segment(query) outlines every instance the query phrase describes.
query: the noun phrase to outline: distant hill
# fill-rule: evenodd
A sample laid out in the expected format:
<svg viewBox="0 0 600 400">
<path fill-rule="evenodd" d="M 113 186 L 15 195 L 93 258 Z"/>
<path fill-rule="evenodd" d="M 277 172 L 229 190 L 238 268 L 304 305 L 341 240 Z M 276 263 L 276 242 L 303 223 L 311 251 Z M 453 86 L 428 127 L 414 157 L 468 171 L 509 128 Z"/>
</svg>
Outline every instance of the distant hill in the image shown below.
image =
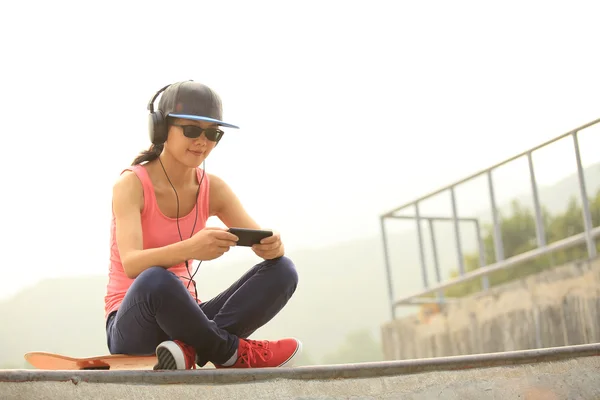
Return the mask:
<svg viewBox="0 0 600 400">
<path fill-rule="evenodd" d="M 297 293 L 282 313 L 255 334 L 256 338 L 274 338 L 282 336 L 297 336 L 304 342 L 307 363 L 320 363 L 328 353 L 335 352 L 349 333 L 366 328 L 379 340 L 379 326 L 390 318 L 381 236 L 370 236 L 360 240 L 351 241 L 333 246 L 296 252 L 289 254 L 298 266 L 300 281 Z M 103 313 L 103 303 L 106 281 L 104 276 L 82 277 L 47 280 L 20 292 L 15 296 L 0 303 L 0 314 L 4 318 L 0 327 L 0 368 L 28 368 L 23 359 L 24 352 L 34 350 L 52 351 L 80 355 L 106 353 Z M 419 291 L 422 287 L 417 241 L 414 230 L 390 236 L 395 296 Z M 203 264 L 196 278 L 201 298 L 208 299 L 225 288 L 259 259 L 251 256 L 246 262 L 231 263 L 224 260 Z M 541 189 L 541 196 L 545 206 L 553 213 L 565 208 L 570 197 L 579 194 L 575 176 L 571 176 L 552 186 Z M 437 230 L 439 251 L 445 278 L 450 269 L 456 267 L 452 227 L 448 225 Z M 600 165 L 593 165 L 586 170 L 589 195 L 600 189 Z M 464 247 L 474 246 L 474 238 L 467 239 L 465 234 Z M 433 283 L 434 272 L 429 262 L 429 279 Z M 484 211 L 474 214 L 485 218 L 490 214 Z M 405 314 L 415 310 L 400 309 L 399 314 Z M 519 198 L 529 198 L 528 194 Z"/>
</svg>

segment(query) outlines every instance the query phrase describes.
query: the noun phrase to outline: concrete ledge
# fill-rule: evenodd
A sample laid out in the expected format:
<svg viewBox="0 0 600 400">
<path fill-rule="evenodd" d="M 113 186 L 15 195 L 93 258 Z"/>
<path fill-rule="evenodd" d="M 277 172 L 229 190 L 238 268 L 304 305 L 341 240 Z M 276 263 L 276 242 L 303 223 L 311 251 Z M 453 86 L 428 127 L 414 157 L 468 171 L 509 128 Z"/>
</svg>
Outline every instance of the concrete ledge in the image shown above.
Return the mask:
<svg viewBox="0 0 600 400">
<path fill-rule="evenodd" d="M 158 385 L 167 384 L 220 385 L 279 380 L 333 380 L 374 378 L 440 371 L 448 371 L 491 368 L 496 367 L 557 362 L 579 358 L 600 356 L 600 343 L 519 351 L 434 358 L 383 362 L 271 369 L 225 370 L 205 369 L 181 371 L 65 371 L 27 370 L 8 370 L 0 371 L 0 382 L 71 382 L 76 385 L 80 383 L 109 383 Z"/>
</svg>

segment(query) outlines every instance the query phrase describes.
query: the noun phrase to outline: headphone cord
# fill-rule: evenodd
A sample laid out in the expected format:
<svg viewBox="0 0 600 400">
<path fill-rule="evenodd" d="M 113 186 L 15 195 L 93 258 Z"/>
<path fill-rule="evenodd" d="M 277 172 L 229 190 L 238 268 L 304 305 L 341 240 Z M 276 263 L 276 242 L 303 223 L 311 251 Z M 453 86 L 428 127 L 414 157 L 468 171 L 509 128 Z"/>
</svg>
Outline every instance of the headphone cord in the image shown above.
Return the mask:
<svg viewBox="0 0 600 400">
<path fill-rule="evenodd" d="M 160 163 L 164 173 L 174 192 L 176 197 L 177 211 L 176 222 L 179 235 L 181 242 L 183 239 L 179 224 L 179 200 L 177 192 L 169 177 L 159 155 L 158 159 Z M 198 271 L 202 260 L 200 260 L 198 265 L 194 274 L 190 274 L 189 265 L 188 259 L 185 263 L 189 278 L 188 277 L 180 276 L 182 278 L 188 280 L 187 288 L 189 289 L 189 285 L 193 282 L 194 286 L 194 290 L 196 303 L 198 303 L 198 296 L 196 283 L 194 277 Z M 200 190 L 202 184 L 204 179 L 205 173 L 205 159 L 203 162 L 203 172 L 196 195 L 195 206 L 195 218 L 193 226 L 190 234 L 190 238 L 193 236 L 198 217 L 198 202 Z"/>
</svg>

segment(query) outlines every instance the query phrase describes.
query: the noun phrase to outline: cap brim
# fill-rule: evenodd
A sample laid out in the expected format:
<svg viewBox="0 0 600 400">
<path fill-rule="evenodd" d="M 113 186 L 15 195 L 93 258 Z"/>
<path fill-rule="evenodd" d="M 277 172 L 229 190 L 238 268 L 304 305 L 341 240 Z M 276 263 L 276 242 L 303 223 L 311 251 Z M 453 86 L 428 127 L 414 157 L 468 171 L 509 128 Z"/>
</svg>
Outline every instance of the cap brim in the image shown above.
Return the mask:
<svg viewBox="0 0 600 400">
<path fill-rule="evenodd" d="M 173 117 L 177 118 L 194 120 L 198 121 L 202 121 L 213 122 L 221 126 L 229 127 L 232 128 L 239 129 L 239 127 L 219 120 L 207 117 L 198 116 L 194 115 L 176 114 L 169 114 L 169 117 Z"/>
</svg>

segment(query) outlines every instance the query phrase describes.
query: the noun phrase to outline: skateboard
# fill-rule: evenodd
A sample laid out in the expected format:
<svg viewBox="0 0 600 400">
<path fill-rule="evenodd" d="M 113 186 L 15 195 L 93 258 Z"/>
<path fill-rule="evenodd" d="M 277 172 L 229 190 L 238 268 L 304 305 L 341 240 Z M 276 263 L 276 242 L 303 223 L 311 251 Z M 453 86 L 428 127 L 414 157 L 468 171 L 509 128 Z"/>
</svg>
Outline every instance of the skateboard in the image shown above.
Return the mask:
<svg viewBox="0 0 600 400">
<path fill-rule="evenodd" d="M 24 357 L 27 362 L 37 369 L 52 370 L 137 370 L 152 369 L 157 362 L 157 358 L 155 355 L 149 356 L 140 356 L 117 354 L 78 358 L 55 353 L 45 352 L 27 352 Z"/>
</svg>

